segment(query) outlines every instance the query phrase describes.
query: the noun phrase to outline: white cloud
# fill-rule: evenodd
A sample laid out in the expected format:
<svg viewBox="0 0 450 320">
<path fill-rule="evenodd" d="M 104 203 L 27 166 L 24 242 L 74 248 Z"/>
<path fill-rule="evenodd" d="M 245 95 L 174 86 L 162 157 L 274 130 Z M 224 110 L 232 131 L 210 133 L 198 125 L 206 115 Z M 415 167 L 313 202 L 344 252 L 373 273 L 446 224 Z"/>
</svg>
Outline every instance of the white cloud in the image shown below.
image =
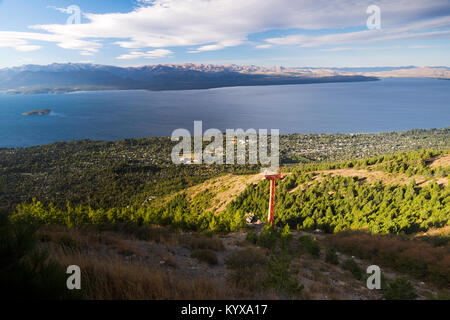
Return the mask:
<svg viewBox="0 0 450 320">
<path fill-rule="evenodd" d="M 24 39 L 18 37 L 16 33 L 12 32 L 0 32 L 0 48 L 12 48 L 19 51 L 23 52 L 34 51 L 40 49 L 41 47 L 37 45 L 33 45 Z"/>
<path fill-rule="evenodd" d="M 39 49 L 42 47 L 35 45 L 30 45 L 27 41 L 20 39 L 13 38 L 3 37 L 2 38 L 0 34 L 0 47 L 7 48 L 12 48 L 22 52 L 34 51 Z"/>
<path fill-rule="evenodd" d="M 386 42 L 405 40 L 446 40 L 450 39 L 450 30 L 446 30 L 423 32 L 406 32 L 399 29 L 383 30 L 367 30 L 355 32 L 343 33 L 337 33 L 320 36 L 292 35 L 283 37 L 266 39 L 266 42 L 273 45 L 297 45 L 303 47 L 316 47 L 332 45 L 353 44 L 362 44 Z"/>
<path fill-rule="evenodd" d="M 16 50 L 24 52 L 35 51 L 40 49 L 43 47 L 36 45 L 21 45 L 23 46 L 19 46 L 15 47 Z"/>
<path fill-rule="evenodd" d="M 146 51 L 148 52 L 133 51 L 127 54 L 122 55 L 116 58 L 119 59 L 123 59 L 127 60 L 129 59 L 146 58 L 153 59 L 166 57 L 174 53 L 173 52 L 173 51 L 165 49 L 154 49 L 156 50 Z"/>
<path fill-rule="evenodd" d="M 256 48 L 261 49 L 265 49 L 273 47 L 273 45 L 269 44 L 260 44 L 262 45 L 257 45 Z"/>
<path fill-rule="evenodd" d="M 20 51 L 30 51 L 40 49 L 41 46 L 29 44 L 29 40 L 36 41 L 51 42 L 56 43 L 60 48 L 82 50 L 83 53 L 89 53 L 93 54 L 99 51 L 97 50 L 103 46 L 96 41 L 89 41 L 57 34 L 48 34 L 31 32 L 0 31 L 0 47 L 10 47 Z"/>
<path fill-rule="evenodd" d="M 223 41 L 216 44 L 205 45 L 198 48 L 197 49 L 188 51 L 190 53 L 197 53 L 207 51 L 213 51 L 223 49 L 227 47 L 230 47 L 239 45 L 243 43 L 243 41 L 239 40 L 236 40 L 232 41 Z"/>
<path fill-rule="evenodd" d="M 245 43 L 249 34 L 276 29 L 339 29 L 349 27 L 365 26 L 367 18 L 366 8 L 375 2 L 381 9 L 382 29 L 356 32 L 333 34 L 314 37 L 301 34 L 268 39 L 266 43 L 256 46 L 261 49 L 276 45 L 319 46 L 333 44 L 363 43 L 409 39 L 447 39 L 447 33 L 434 29 L 447 27 L 450 10 L 449 0 L 377 0 L 343 0 L 339 1 L 319 0 L 185 0 L 138 0 L 139 6 L 129 13 L 83 14 L 87 23 L 66 25 L 58 24 L 33 26 L 36 36 L 18 35 L 18 39 L 56 42 L 62 48 L 78 50 L 84 55 L 96 53 L 102 46 L 102 40 L 111 39 L 120 47 L 136 50 L 129 54 L 121 55 L 119 59 L 130 59 L 134 57 L 152 57 L 151 51 L 143 52 L 138 49 L 184 46 L 191 48 L 189 52 L 193 53 L 223 49 Z M 68 9 L 55 8 L 63 12 Z M 421 35 L 416 31 L 425 31 Z"/>
<path fill-rule="evenodd" d="M 68 8 L 61 8 L 53 6 L 48 6 L 46 7 L 57 11 L 58 11 L 62 13 L 69 14 L 73 12 Z"/>
<path fill-rule="evenodd" d="M 304 47 L 315 47 L 333 45 L 371 43 L 388 42 L 403 40 L 445 40 L 450 39 L 450 30 L 445 30 L 450 28 L 450 16 L 445 16 L 416 22 L 405 26 L 393 28 L 384 28 L 377 30 L 365 30 L 353 32 L 341 33 L 335 33 L 319 36 L 311 36 L 299 34 L 275 38 L 269 38 L 265 40 L 268 44 L 277 45 L 296 45 Z"/>
<path fill-rule="evenodd" d="M 319 51 L 328 51 L 332 52 L 347 51 L 366 51 L 381 50 L 386 51 L 384 50 L 401 49 L 422 49 L 437 48 L 441 48 L 445 46 L 446 45 L 405 45 L 407 46 L 399 45 L 393 45 L 395 46 L 391 46 L 373 47 L 372 46 L 366 47 L 336 47 L 332 48 L 322 49 Z"/>
</svg>

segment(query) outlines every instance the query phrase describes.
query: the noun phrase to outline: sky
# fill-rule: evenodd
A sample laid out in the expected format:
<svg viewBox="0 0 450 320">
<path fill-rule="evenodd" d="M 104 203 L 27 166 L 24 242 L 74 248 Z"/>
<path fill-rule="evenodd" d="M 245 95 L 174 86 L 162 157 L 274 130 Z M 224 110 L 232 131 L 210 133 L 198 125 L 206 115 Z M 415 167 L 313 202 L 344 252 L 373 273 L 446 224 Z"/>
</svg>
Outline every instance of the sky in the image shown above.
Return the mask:
<svg viewBox="0 0 450 320">
<path fill-rule="evenodd" d="M 91 63 L 124 66 L 136 66 L 153 64 L 205 63 L 297 67 L 328 67 L 427 66 L 450 66 L 450 0 L 226 0 L 77 0 L 63 1 L 23 0 L 0 0 L 0 68 L 26 64 L 75 63 Z"/>
</svg>

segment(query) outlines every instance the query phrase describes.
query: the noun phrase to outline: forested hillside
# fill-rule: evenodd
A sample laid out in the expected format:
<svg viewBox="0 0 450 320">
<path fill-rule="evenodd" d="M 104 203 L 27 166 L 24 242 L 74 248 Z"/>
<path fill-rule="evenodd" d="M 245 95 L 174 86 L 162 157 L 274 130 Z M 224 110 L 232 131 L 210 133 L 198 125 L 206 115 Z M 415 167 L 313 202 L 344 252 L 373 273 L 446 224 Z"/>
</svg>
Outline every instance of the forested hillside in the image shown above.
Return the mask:
<svg viewBox="0 0 450 320">
<path fill-rule="evenodd" d="M 34 198 L 46 204 L 50 202 L 63 209 L 68 201 L 73 205 L 87 205 L 97 209 L 105 209 L 140 204 L 150 197 L 156 198 L 173 193 L 215 177 L 228 173 L 259 173 L 259 166 L 195 165 L 175 165 L 171 163 L 170 153 L 175 143 L 166 137 L 140 139 L 129 139 L 111 142 L 86 141 L 62 142 L 35 147 L 12 149 L 0 149 L 0 207 L 12 210 L 18 203 L 29 202 Z M 315 135 L 307 134 L 284 135 L 280 137 L 281 164 L 294 168 L 300 163 L 307 164 L 320 164 L 323 168 L 328 161 L 352 160 L 389 154 L 401 151 L 422 149 L 447 150 L 450 146 L 450 129 L 416 130 L 396 133 Z"/>
<path fill-rule="evenodd" d="M 449 167 L 431 168 L 432 162 L 448 158 L 447 152 L 440 152 L 424 150 L 368 159 L 299 167 L 292 172 L 287 172 L 284 180 L 277 186 L 276 223 L 281 226 L 288 224 L 293 228 L 300 230 L 313 230 L 318 229 L 330 233 L 346 230 L 367 230 L 373 233 L 404 233 L 408 234 L 446 226 L 450 217 L 450 188 L 448 184 Z M 231 187 L 221 184 L 203 188 L 201 192 L 188 196 L 185 189 L 172 196 L 163 197 L 144 204 L 129 205 L 125 207 L 97 208 L 87 205 L 74 206 L 69 203 L 63 208 L 59 208 L 51 203 L 48 206 L 34 199 L 32 204 L 23 204 L 18 207 L 16 214 L 20 216 L 29 216 L 47 224 L 63 224 L 69 226 L 79 226 L 93 224 L 133 223 L 155 225 L 168 225 L 183 229 L 222 232 L 236 231 L 245 226 L 245 215 L 252 214 L 264 221 L 268 208 L 268 182 L 255 180 L 253 175 L 248 178 L 253 180 L 243 192 L 234 194 L 235 199 L 219 212 L 212 209 L 218 200 L 217 195 Z M 346 176 L 319 169 L 358 168 L 367 173 L 381 173 L 378 180 L 370 182 L 363 176 Z M 376 170 L 392 163 L 392 159 L 402 160 L 402 168 L 418 174 L 408 176 L 401 173 L 386 173 Z M 416 178 L 421 180 L 421 184 L 417 185 Z"/>
</svg>

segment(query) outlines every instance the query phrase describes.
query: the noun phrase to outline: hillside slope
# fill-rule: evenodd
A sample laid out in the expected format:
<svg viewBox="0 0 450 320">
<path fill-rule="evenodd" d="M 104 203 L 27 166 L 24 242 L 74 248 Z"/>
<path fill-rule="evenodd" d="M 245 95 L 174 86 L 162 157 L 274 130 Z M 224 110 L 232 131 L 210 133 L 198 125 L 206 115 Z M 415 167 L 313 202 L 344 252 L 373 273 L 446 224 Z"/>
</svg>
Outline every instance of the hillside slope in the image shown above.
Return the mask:
<svg viewBox="0 0 450 320">
<path fill-rule="evenodd" d="M 249 212 L 264 221 L 267 213 L 268 183 L 260 174 L 222 174 L 169 194 L 161 194 L 142 204 L 116 208 L 96 209 L 86 206 L 59 208 L 36 201 L 19 206 L 12 217 L 12 221 L 35 221 L 43 223 L 37 234 L 38 247 L 49 252 L 50 259 L 62 267 L 75 263 L 86 271 L 84 299 L 355 299 L 449 299 L 450 272 L 449 223 L 450 216 L 449 151 L 419 150 L 350 161 L 313 163 L 286 168 L 285 178 L 278 183 L 276 199 L 276 229 L 269 228 L 264 224 L 247 223 L 243 217 Z M 380 266 L 382 273 L 382 290 L 369 290 L 366 286 L 366 268 L 371 265 Z"/>
<path fill-rule="evenodd" d="M 336 177 L 355 178 L 363 184 L 368 184 L 372 185 L 381 182 L 382 185 L 389 186 L 402 186 L 414 183 L 418 189 L 434 183 L 445 189 L 449 185 L 448 174 L 450 166 L 450 153 L 445 153 L 442 155 L 434 158 L 428 162 L 427 167 L 433 169 L 443 168 L 445 173 L 441 176 L 418 174 L 414 174 L 408 175 L 404 173 L 396 172 L 389 173 L 381 170 L 374 165 L 363 166 L 359 168 L 352 167 L 335 169 L 302 171 L 302 173 L 311 173 L 310 180 L 303 184 L 288 188 L 287 192 L 292 193 L 304 191 L 308 186 L 312 185 L 315 181 L 322 182 L 326 176 Z M 238 197 L 247 188 L 251 185 L 264 184 L 263 180 L 264 178 L 263 174 L 254 174 L 240 175 L 226 174 L 226 175 L 210 179 L 191 187 L 189 187 L 177 193 L 178 194 L 185 193 L 189 199 L 193 200 L 197 197 L 208 195 L 204 209 L 217 213 L 224 211 L 228 205 Z M 174 195 L 162 198 L 163 202 L 173 199 Z M 285 177 L 293 176 L 294 172 L 284 172 Z"/>
</svg>

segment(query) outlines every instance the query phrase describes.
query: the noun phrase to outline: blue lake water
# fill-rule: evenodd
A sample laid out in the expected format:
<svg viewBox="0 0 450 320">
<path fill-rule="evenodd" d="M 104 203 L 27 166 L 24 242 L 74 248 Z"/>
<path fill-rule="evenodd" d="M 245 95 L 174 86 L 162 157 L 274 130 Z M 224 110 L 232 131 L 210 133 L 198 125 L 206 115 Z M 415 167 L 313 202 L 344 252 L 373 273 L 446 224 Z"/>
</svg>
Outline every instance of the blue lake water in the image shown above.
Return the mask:
<svg viewBox="0 0 450 320">
<path fill-rule="evenodd" d="M 415 128 L 440 128 L 450 126 L 450 81 L 427 79 L 387 79 L 373 82 L 315 84 L 297 85 L 221 88 L 216 89 L 183 91 L 108 91 L 65 94 L 11 95 L 0 93 L 0 147 L 20 147 L 81 139 L 104 140 L 114 140 L 133 137 L 170 136 L 174 129 L 185 128 L 193 132 L 193 120 L 203 120 L 203 129 L 216 128 L 223 130 L 230 128 L 280 129 L 280 133 L 342 133 L 400 131 Z M 22 116 L 23 111 L 51 108 L 52 114 L 44 116 Z"/>
</svg>

